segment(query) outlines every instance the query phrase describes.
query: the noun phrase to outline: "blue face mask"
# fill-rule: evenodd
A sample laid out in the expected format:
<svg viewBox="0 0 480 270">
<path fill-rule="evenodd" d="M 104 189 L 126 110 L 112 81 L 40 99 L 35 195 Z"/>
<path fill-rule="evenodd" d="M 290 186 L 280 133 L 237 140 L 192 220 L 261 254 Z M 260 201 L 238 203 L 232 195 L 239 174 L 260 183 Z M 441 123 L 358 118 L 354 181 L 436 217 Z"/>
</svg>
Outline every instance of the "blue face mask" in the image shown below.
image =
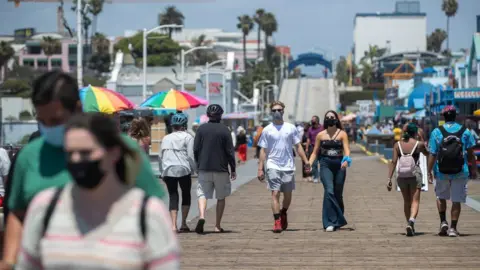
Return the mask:
<svg viewBox="0 0 480 270">
<path fill-rule="evenodd" d="M 52 127 L 47 127 L 40 123 L 39 128 L 40 132 L 45 139 L 48 143 L 54 146 L 61 147 L 63 146 L 64 140 L 65 127 L 63 124 Z"/>
</svg>

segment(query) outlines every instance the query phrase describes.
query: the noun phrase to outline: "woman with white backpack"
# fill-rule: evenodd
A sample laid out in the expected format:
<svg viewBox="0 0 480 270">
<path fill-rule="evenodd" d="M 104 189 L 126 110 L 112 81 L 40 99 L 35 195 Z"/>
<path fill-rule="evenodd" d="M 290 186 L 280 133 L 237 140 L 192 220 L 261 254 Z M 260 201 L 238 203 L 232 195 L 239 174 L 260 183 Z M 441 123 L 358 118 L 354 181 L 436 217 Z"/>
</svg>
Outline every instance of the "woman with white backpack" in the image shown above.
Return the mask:
<svg viewBox="0 0 480 270">
<path fill-rule="evenodd" d="M 428 156 L 428 152 L 424 143 L 415 139 L 418 133 L 418 126 L 414 123 L 409 123 L 405 129 L 403 139 L 394 145 L 392 162 L 390 166 L 387 185 L 388 192 L 392 190 L 392 179 L 394 172 L 396 172 L 397 178 L 397 183 L 401 190 L 404 201 L 404 211 L 407 222 L 406 231 L 406 236 L 415 236 L 415 231 L 414 224 L 419 208 L 421 189 L 423 184 L 422 179 L 423 179 L 421 170 L 419 166 L 419 161 L 420 153 L 422 153 L 426 156 Z"/>
</svg>

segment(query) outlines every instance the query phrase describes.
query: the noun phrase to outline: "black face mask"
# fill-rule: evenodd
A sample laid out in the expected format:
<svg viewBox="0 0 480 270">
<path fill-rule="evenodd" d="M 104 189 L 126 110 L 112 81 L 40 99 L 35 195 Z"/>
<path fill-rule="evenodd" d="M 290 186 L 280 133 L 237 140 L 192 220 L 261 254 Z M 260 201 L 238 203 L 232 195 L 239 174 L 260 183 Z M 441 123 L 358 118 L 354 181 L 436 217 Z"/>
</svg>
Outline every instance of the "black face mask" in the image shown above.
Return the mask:
<svg viewBox="0 0 480 270">
<path fill-rule="evenodd" d="M 87 189 L 93 189 L 99 185 L 104 175 L 100 168 L 100 164 L 101 160 L 95 160 L 91 161 L 88 160 L 75 163 L 68 161 L 67 164 L 67 168 L 76 184 L 81 187 Z"/>
<path fill-rule="evenodd" d="M 311 125 L 314 126 L 316 126 L 318 123 L 315 121 L 311 121 Z"/>
<path fill-rule="evenodd" d="M 337 125 L 338 121 L 337 119 L 331 119 L 329 118 L 325 120 L 325 123 L 327 127 L 332 127 Z"/>
</svg>

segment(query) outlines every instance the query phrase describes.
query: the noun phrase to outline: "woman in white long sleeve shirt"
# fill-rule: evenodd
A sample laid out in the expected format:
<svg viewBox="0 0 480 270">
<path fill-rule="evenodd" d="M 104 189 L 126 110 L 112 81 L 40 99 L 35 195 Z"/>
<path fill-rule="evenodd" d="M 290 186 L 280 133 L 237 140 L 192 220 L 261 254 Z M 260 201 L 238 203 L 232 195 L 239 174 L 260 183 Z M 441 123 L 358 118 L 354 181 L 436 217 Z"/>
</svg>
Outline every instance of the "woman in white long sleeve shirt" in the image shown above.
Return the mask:
<svg viewBox="0 0 480 270">
<path fill-rule="evenodd" d="M 186 232 L 190 231 L 186 223 L 187 218 L 191 203 L 191 175 L 196 169 L 193 152 L 194 137 L 184 130 L 188 119 L 183 113 L 179 113 L 172 116 L 171 121 L 173 132 L 164 137 L 162 141 L 160 153 L 160 172 L 168 190 L 170 202 L 169 203 L 169 208 L 172 221 L 172 231 Z M 179 199 L 178 188 L 179 184 L 182 194 L 182 224 L 179 230 L 177 228 L 177 217 L 179 205 Z"/>
</svg>

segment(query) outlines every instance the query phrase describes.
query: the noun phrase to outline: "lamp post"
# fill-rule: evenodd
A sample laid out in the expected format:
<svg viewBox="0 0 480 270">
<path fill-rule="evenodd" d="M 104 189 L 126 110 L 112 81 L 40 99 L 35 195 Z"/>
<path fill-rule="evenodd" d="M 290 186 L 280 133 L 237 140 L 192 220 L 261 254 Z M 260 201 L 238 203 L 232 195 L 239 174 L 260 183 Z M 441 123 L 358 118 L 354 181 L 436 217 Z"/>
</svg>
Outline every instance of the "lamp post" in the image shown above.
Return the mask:
<svg viewBox="0 0 480 270">
<path fill-rule="evenodd" d="M 77 17 L 77 81 L 79 88 L 82 88 L 83 84 L 83 56 L 82 25 L 82 15 L 81 10 L 82 6 L 82 2 L 81 0 L 77 0 L 77 9 L 76 7 Z"/>
<path fill-rule="evenodd" d="M 205 49 L 209 49 L 211 47 L 205 46 L 200 46 L 198 47 L 194 47 L 186 51 L 182 49 L 181 54 L 181 88 L 180 90 L 184 91 L 184 77 L 185 59 L 185 55 L 186 55 L 197 50 Z"/>
<path fill-rule="evenodd" d="M 263 105 L 271 103 L 270 102 L 270 95 L 268 94 L 269 90 L 279 91 L 278 90 L 278 86 L 274 84 L 272 84 L 262 87 L 262 95 L 261 93 L 262 99 L 262 118 L 266 117 L 265 116 L 265 106 Z M 264 93 L 267 89 L 267 99 L 266 103 L 264 103 Z"/>
<path fill-rule="evenodd" d="M 260 81 L 255 81 L 253 84 L 253 89 L 257 89 L 256 88 L 258 85 L 267 83 L 267 84 L 271 83 L 270 80 L 262 80 Z M 258 124 L 258 115 L 257 117 L 258 110 L 258 106 L 259 100 L 257 97 L 257 101 L 254 108 L 255 119 L 257 124 Z"/>
<path fill-rule="evenodd" d="M 152 32 L 163 29 L 170 28 L 183 28 L 183 25 L 170 24 L 168 25 L 163 25 L 155 27 L 149 30 L 148 31 L 145 27 L 143 30 L 143 80 L 142 97 L 144 101 L 146 100 L 147 86 L 147 36 Z"/>
<path fill-rule="evenodd" d="M 209 68 L 217 64 L 222 63 L 226 63 L 227 60 L 225 59 L 222 59 L 214 61 L 212 63 L 208 63 L 208 61 L 205 65 L 205 71 L 206 89 L 206 99 L 209 104 L 210 102 L 209 89 Z M 223 90 L 223 94 L 225 97 L 226 92 L 225 89 L 225 85 L 222 86 Z M 225 81 L 225 75 L 223 71 L 222 73 L 223 79 L 223 84 Z M 224 110 L 225 108 L 226 102 L 224 102 Z"/>
</svg>

